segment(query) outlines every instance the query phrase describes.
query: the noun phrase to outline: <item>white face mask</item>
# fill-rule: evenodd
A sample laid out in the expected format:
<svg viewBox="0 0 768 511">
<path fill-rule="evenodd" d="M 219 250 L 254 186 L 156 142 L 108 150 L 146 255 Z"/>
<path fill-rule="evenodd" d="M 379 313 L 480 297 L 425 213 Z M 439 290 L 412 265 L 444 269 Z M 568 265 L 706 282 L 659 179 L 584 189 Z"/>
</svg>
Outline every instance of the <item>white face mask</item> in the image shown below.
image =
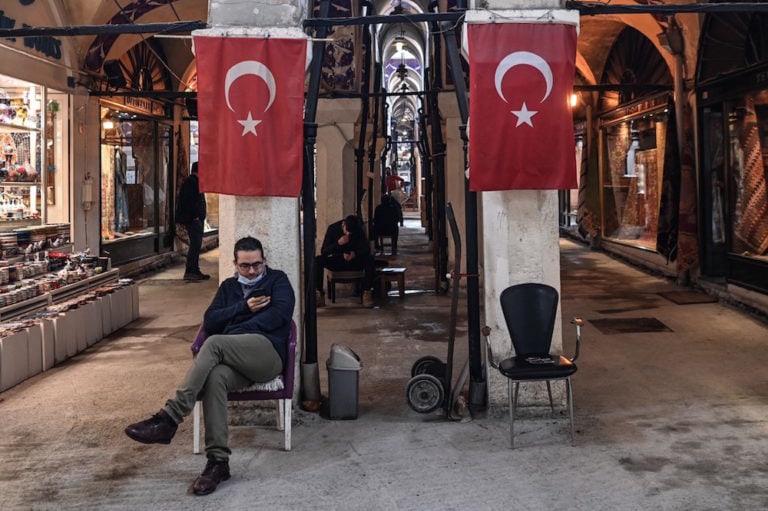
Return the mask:
<svg viewBox="0 0 768 511">
<path fill-rule="evenodd" d="M 238 278 L 238 282 L 243 285 L 248 286 L 253 286 L 257 284 L 265 275 L 265 271 L 262 271 L 258 276 L 253 279 L 249 279 L 238 272 L 236 274 Z"/>
</svg>

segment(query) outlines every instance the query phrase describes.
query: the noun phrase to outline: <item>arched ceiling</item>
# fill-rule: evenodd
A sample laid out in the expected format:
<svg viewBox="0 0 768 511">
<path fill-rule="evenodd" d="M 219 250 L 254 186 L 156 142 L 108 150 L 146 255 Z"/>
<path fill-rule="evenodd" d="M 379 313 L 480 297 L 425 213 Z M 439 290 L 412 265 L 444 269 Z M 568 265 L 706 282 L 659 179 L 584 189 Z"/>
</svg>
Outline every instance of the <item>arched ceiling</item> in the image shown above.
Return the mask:
<svg viewBox="0 0 768 511">
<path fill-rule="evenodd" d="M 74 25 L 92 25 L 130 23 L 145 23 L 207 20 L 209 0 L 91 0 L 74 2 L 62 2 L 62 18 Z M 673 56 L 660 46 L 657 37 L 663 30 L 665 19 L 646 14 L 612 15 L 582 16 L 577 53 L 577 66 L 581 79 L 590 84 L 597 83 L 602 75 L 612 42 L 625 26 L 630 26 L 644 35 L 657 49 L 669 67 L 673 67 Z M 405 81 L 411 90 L 424 90 L 423 74 L 430 67 L 431 43 L 428 23 L 381 24 L 375 27 L 377 60 L 386 67 L 384 88 L 390 91 L 397 90 L 404 81 L 393 72 L 402 61 L 409 67 Z M 138 35 L 82 36 L 76 38 L 87 60 L 85 68 L 91 72 L 102 73 L 101 66 L 105 60 L 119 58 L 143 38 Z M 182 81 L 177 86 L 182 89 L 186 88 L 187 81 L 195 77 L 190 41 L 158 38 L 174 74 Z M 410 0 L 374 0 L 362 6 L 370 6 L 371 14 L 415 13 L 428 12 L 430 2 Z M 683 29 L 686 40 L 686 61 L 688 69 L 693 69 L 701 16 L 694 14 L 677 14 L 676 18 Z M 405 59 L 395 46 L 396 40 L 403 40 L 407 46 L 408 52 Z M 438 0 L 439 10 L 444 13 L 452 3 L 448 0 Z M 647 3 L 651 1 L 613 0 L 614 4 L 628 4 Z M 695 3 L 695 0 L 682 0 L 682 3 Z"/>
</svg>

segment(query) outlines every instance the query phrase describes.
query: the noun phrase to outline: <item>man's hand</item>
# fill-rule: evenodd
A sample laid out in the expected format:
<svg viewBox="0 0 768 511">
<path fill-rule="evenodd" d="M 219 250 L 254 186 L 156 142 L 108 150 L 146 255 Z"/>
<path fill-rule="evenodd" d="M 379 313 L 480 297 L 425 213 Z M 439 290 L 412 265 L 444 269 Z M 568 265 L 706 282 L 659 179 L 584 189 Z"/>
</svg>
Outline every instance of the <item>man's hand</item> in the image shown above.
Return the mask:
<svg viewBox="0 0 768 511">
<path fill-rule="evenodd" d="M 353 260 L 356 256 L 354 251 L 350 251 L 352 252 L 345 252 L 343 255 L 343 257 L 345 261 L 349 261 Z"/>
<path fill-rule="evenodd" d="M 255 296 L 247 299 L 246 302 L 251 312 L 256 312 L 265 308 L 270 304 L 271 300 L 271 296 Z"/>
<path fill-rule="evenodd" d="M 345 245 L 349 243 L 350 239 L 350 235 L 348 234 L 344 234 L 338 239 L 337 244 L 340 245 Z"/>
</svg>

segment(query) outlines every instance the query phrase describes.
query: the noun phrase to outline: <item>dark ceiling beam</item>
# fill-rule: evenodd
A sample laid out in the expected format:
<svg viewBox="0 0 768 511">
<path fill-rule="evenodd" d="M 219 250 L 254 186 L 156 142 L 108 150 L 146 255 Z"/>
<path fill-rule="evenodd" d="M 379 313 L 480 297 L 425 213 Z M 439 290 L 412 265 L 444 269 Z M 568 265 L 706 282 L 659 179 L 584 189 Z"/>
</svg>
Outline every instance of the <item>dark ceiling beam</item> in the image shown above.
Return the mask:
<svg viewBox="0 0 768 511">
<path fill-rule="evenodd" d="M 99 97 L 133 97 L 158 99 L 197 98 L 197 92 L 191 91 L 120 91 L 105 90 L 101 91 L 90 91 L 88 95 Z"/>
<path fill-rule="evenodd" d="M 713 13 L 736 12 L 768 12 L 768 4 L 763 2 L 727 3 L 704 3 L 682 4 L 650 4 L 646 5 L 612 4 L 594 2 L 566 1 L 565 8 L 576 10 L 582 15 L 635 14 L 673 15 L 677 13 Z"/>
<path fill-rule="evenodd" d="M 159 33 L 168 34 L 187 34 L 194 30 L 209 28 L 207 23 L 202 21 L 186 21 L 182 22 L 162 23 L 127 24 L 88 25 L 60 27 L 30 27 L 6 29 L 0 27 L 0 38 L 29 37 L 56 36 L 74 36 L 107 35 Z"/>
<path fill-rule="evenodd" d="M 662 91 L 669 90 L 669 91 L 673 90 L 673 85 L 653 84 L 597 84 L 593 85 L 585 84 L 583 85 L 574 85 L 573 89 L 576 91 L 587 91 L 591 92 L 595 91 L 599 92 L 604 91 L 621 91 L 626 90 L 630 91 L 635 90 L 657 90 Z"/>
<path fill-rule="evenodd" d="M 394 15 L 374 15 L 362 17 L 317 18 L 306 19 L 302 22 L 304 27 L 326 27 L 360 25 L 391 24 L 411 24 L 417 22 L 433 22 L 444 21 L 457 22 L 464 17 L 464 12 L 451 12 L 449 13 L 421 13 Z"/>
</svg>

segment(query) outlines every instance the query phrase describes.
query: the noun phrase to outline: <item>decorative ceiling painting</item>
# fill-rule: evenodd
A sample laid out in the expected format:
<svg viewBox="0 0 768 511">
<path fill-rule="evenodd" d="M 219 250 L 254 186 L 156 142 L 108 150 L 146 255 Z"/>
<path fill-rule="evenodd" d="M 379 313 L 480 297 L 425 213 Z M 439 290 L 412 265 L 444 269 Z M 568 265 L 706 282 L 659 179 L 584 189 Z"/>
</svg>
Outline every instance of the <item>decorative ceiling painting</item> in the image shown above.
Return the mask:
<svg viewBox="0 0 768 511">
<path fill-rule="evenodd" d="M 334 40 L 325 45 L 325 52 L 321 76 L 321 85 L 322 91 L 327 93 L 340 92 L 352 92 L 356 90 L 357 86 L 355 62 L 355 27 L 351 26 L 330 27 L 326 38 Z M 333 18 L 349 17 L 357 15 L 356 9 L 352 7 L 350 0 L 335 0 L 331 2 L 328 17 Z M 319 17 L 319 3 L 315 6 L 314 15 Z"/>
<path fill-rule="evenodd" d="M 131 24 L 136 23 L 138 19 L 155 9 L 172 3 L 178 0 L 138 0 L 128 4 L 120 9 L 122 10 L 115 15 L 106 23 L 115 25 L 124 24 Z M 106 57 L 120 34 L 104 34 L 96 37 L 86 53 L 85 66 L 87 70 L 96 72 L 100 69 Z"/>
</svg>

